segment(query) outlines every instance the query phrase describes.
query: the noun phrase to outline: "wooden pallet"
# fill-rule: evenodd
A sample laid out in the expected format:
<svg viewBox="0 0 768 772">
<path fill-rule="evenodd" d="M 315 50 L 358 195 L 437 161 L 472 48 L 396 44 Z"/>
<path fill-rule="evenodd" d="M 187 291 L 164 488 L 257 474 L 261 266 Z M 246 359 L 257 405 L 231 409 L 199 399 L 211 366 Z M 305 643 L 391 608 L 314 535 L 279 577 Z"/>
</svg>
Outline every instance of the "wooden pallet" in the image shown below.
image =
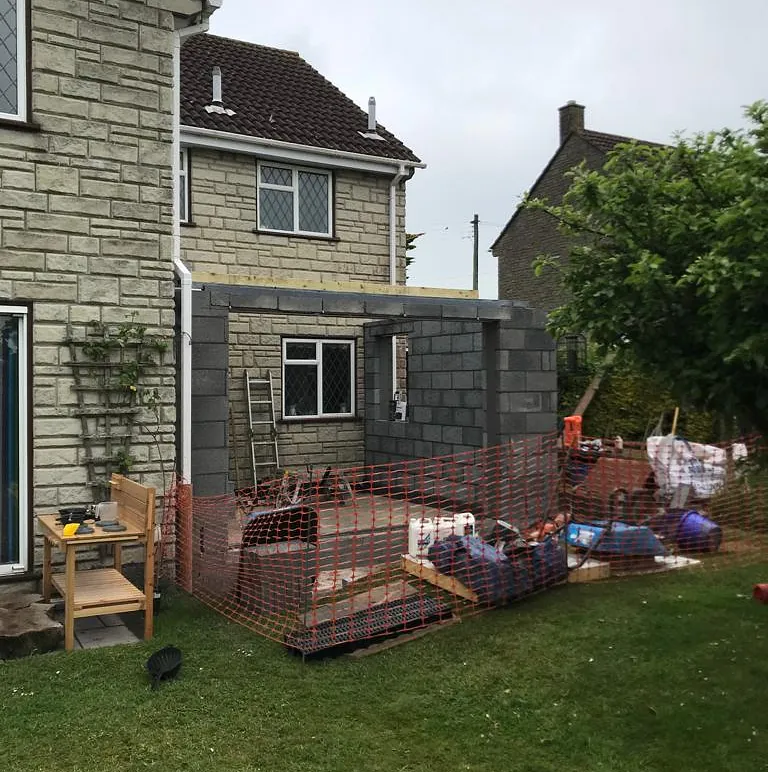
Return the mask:
<svg viewBox="0 0 768 772">
<path fill-rule="evenodd" d="M 429 560 L 416 558 L 410 555 L 401 555 L 401 566 L 404 572 L 416 577 L 452 594 L 466 599 L 474 603 L 479 603 L 479 598 L 476 592 L 469 588 L 457 579 L 439 572 Z"/>
</svg>

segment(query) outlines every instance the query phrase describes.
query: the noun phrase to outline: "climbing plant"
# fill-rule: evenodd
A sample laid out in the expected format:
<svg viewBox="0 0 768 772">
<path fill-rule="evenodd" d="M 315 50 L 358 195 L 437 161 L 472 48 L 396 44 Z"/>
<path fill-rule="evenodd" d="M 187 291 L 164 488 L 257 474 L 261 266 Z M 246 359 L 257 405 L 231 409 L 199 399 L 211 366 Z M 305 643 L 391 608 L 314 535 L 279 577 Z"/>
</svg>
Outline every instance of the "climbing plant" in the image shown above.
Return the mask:
<svg viewBox="0 0 768 772">
<path fill-rule="evenodd" d="M 163 475 L 165 471 L 160 445 L 160 394 L 156 384 L 164 356 L 170 346 L 166 337 L 149 334 L 147 326 L 139 323 L 133 318 L 129 321 L 112 325 L 93 321 L 79 337 L 71 326 L 67 339 L 77 401 L 74 413 L 80 420 L 85 462 L 95 502 L 108 498 L 108 481 L 112 473 L 129 474 L 137 462 L 133 449 L 133 442 L 140 433 L 149 434 L 157 448 Z"/>
</svg>

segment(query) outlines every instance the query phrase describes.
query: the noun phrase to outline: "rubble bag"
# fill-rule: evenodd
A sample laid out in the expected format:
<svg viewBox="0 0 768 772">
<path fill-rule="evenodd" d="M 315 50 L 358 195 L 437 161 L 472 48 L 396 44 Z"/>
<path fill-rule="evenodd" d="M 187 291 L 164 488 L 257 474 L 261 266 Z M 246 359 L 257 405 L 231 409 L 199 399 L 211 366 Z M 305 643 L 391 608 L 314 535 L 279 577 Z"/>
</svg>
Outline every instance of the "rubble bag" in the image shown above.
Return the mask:
<svg viewBox="0 0 768 772">
<path fill-rule="evenodd" d="M 502 552 L 498 551 L 478 537 L 470 536 L 450 536 L 433 543 L 428 552 L 428 558 L 441 573 L 451 575 L 476 592 L 482 603 L 499 604 L 530 592 L 530 575 L 523 561 L 512 561 Z"/>
</svg>

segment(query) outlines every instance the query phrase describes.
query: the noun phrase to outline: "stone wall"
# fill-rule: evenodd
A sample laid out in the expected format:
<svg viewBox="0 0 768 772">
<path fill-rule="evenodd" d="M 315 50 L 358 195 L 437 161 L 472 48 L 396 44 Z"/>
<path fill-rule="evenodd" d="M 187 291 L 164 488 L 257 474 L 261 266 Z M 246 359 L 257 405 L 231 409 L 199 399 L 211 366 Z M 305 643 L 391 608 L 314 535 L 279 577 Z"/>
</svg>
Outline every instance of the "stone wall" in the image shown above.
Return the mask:
<svg viewBox="0 0 768 772">
<path fill-rule="evenodd" d="M 226 273 L 230 275 L 253 275 L 315 281 L 319 280 L 389 282 L 389 177 L 344 170 L 334 171 L 334 238 L 296 237 L 256 232 L 256 162 L 253 156 L 194 148 L 189 151 L 190 179 L 190 224 L 182 228 L 183 259 L 192 270 Z M 405 187 L 401 184 L 397 198 L 398 266 L 398 282 L 405 284 Z"/>
<path fill-rule="evenodd" d="M 38 512 L 92 500 L 87 486 L 79 421 L 73 414 L 75 397 L 67 347 L 63 346 L 68 323 L 81 333 L 90 321 L 117 323 L 133 320 L 148 325 L 150 332 L 171 336 L 174 328 L 174 300 L 172 267 L 172 15 L 141 0 L 32 0 L 32 120 L 39 131 L 0 127 L 0 301 L 29 301 L 32 307 L 34 510 Z M 173 357 L 169 355 L 160 373 L 161 397 L 160 451 L 168 464 L 174 457 L 175 398 Z M 163 484 L 157 450 L 144 434 L 133 444 L 137 462 L 131 473 L 161 489 Z"/>
<path fill-rule="evenodd" d="M 535 275 L 533 263 L 539 255 L 557 255 L 567 260 L 571 241 L 561 233 L 555 220 L 544 212 L 525 210 L 517 213 L 492 251 L 498 259 L 499 298 L 526 301 L 535 307 L 549 311 L 563 304 L 566 298 L 559 272 L 552 268 L 546 268 L 540 276 Z M 576 134 L 572 134 L 555 156 L 531 191 L 532 196 L 548 200 L 551 205 L 559 205 L 571 183 L 566 173 L 584 160 L 591 169 L 601 168 L 605 158 L 605 154 Z"/>
<path fill-rule="evenodd" d="M 362 464 L 364 460 L 363 421 L 365 406 L 363 391 L 363 327 L 359 320 L 329 316 L 315 317 L 285 314 L 277 315 L 232 313 L 229 322 L 229 393 L 231 414 L 230 431 L 230 454 L 232 479 L 246 487 L 252 484 L 247 424 L 247 406 L 243 370 L 248 369 L 252 377 L 265 379 L 268 371 L 272 373 L 278 425 L 278 445 L 281 467 L 303 470 L 307 464 L 318 466 L 348 466 Z M 356 367 L 356 417 L 347 419 L 310 419 L 303 421 L 282 421 L 282 336 L 300 337 L 355 338 Z M 265 459 L 270 457 L 268 449 L 263 449 Z M 264 412 L 254 420 L 264 420 Z"/>
</svg>

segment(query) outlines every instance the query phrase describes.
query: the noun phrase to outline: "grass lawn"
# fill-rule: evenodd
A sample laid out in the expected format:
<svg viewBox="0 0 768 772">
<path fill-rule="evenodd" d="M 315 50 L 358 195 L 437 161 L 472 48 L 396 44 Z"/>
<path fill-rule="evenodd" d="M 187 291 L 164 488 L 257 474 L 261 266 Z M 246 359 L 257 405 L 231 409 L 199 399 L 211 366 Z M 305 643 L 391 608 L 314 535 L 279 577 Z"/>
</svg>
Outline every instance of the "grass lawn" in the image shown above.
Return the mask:
<svg viewBox="0 0 768 772">
<path fill-rule="evenodd" d="M 563 587 L 515 606 L 478 617 L 372 657 L 304 664 L 277 645 L 261 639 L 181 596 L 158 619 L 156 639 L 149 644 L 42 656 L 0 664 L 0 767 L 4 770 L 262 770 L 266 772 L 458 770 L 557 772 L 668 770 L 676 772 L 768 770 L 768 608 L 749 599 L 752 583 L 768 577 L 768 565 Z M 186 655 L 182 679 L 151 692 L 142 667 L 149 652 L 169 642 L 180 646 Z"/>
</svg>

